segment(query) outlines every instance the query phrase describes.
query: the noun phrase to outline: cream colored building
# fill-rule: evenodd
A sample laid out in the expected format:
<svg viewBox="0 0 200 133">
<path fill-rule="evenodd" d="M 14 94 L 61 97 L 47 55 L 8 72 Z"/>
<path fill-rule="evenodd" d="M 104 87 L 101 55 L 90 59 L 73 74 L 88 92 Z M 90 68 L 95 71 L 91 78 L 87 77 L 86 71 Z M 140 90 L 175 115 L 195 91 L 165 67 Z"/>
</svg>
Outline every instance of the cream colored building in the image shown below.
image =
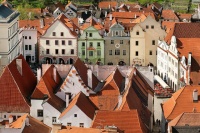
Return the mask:
<svg viewBox="0 0 200 133">
<path fill-rule="evenodd" d="M 133 65 L 146 66 L 150 63 L 151 63 L 155 66 L 157 66 L 157 44 L 158 40 L 163 40 L 166 35 L 166 34 L 165 30 L 161 28 L 161 24 L 155 20 L 155 19 L 150 16 L 147 16 L 147 17 L 143 22 L 136 24 L 133 28 L 130 33 L 130 65 Z"/>
<path fill-rule="evenodd" d="M 0 4 L 0 72 L 2 68 L 11 62 L 14 58 L 20 54 L 22 54 L 23 49 L 20 42 L 21 42 L 18 36 L 19 34 L 19 22 L 18 24 L 19 16 L 19 12 L 13 10 L 5 6 Z"/>
</svg>

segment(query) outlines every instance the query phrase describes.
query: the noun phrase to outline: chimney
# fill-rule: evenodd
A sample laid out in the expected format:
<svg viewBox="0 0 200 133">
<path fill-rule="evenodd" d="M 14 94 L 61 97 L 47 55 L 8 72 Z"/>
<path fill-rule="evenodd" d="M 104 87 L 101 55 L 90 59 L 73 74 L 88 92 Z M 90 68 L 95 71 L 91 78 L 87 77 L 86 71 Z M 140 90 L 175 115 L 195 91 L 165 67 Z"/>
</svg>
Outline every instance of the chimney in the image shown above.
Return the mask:
<svg viewBox="0 0 200 133">
<path fill-rule="evenodd" d="M 40 19 L 40 28 L 43 28 L 44 26 L 44 20 L 42 19 Z"/>
<path fill-rule="evenodd" d="M 68 107 L 71 95 L 71 93 L 65 93 L 66 98 L 65 96 L 66 104 L 66 109 Z"/>
<path fill-rule="evenodd" d="M 105 18 L 107 15 L 107 11 L 105 11 Z"/>
<path fill-rule="evenodd" d="M 30 125 L 28 116 L 25 121 L 25 125 L 27 126 L 31 126 Z"/>
<path fill-rule="evenodd" d="M 37 68 L 37 82 L 39 82 L 41 78 L 41 68 Z"/>
<path fill-rule="evenodd" d="M 13 116 L 11 114 L 9 117 L 9 123 L 10 125 L 13 121 Z"/>
<path fill-rule="evenodd" d="M 91 69 L 87 69 L 87 73 L 88 81 L 88 85 L 91 89 L 92 87 L 92 70 Z"/>
<path fill-rule="evenodd" d="M 20 74 L 22 75 L 22 59 L 16 59 L 16 62 L 17 68 Z"/>
<path fill-rule="evenodd" d="M 135 13 L 134 19 L 135 18 L 137 17 Z"/>
<path fill-rule="evenodd" d="M 110 14 L 110 21 L 112 21 L 112 14 Z"/>
<path fill-rule="evenodd" d="M 193 102 L 197 102 L 198 100 L 198 90 L 196 89 L 194 90 L 193 91 Z"/>
<path fill-rule="evenodd" d="M 189 52 L 188 57 L 188 85 L 190 85 L 190 80 L 191 66 L 191 58 L 192 54 L 193 53 Z"/>
<path fill-rule="evenodd" d="M 56 67 L 54 67 L 53 70 L 53 77 L 56 83 L 56 75 L 57 77 L 56 72 Z"/>
</svg>

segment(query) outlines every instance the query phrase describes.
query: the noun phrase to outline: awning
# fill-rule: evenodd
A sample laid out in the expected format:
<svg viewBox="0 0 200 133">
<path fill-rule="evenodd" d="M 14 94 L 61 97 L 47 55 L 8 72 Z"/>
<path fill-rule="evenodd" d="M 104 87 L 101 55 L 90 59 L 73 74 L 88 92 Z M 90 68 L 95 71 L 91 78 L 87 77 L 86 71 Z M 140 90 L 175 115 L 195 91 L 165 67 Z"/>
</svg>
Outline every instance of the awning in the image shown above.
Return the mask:
<svg viewBox="0 0 200 133">
<path fill-rule="evenodd" d="M 157 75 L 155 75 L 154 77 L 154 81 L 155 79 L 159 84 L 160 82 L 160 85 L 164 88 L 171 88 Z"/>
</svg>

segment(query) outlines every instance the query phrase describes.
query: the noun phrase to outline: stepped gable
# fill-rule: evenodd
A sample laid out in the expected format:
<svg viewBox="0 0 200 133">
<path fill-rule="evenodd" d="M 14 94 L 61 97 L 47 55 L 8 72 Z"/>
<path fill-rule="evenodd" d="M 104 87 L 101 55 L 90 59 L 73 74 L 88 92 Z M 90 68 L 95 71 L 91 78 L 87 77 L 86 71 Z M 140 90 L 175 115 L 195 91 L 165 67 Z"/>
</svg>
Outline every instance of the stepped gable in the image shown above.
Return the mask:
<svg viewBox="0 0 200 133">
<path fill-rule="evenodd" d="M 77 58 L 74 64 L 74 66 L 77 71 L 77 72 L 80 76 L 84 83 L 84 84 L 88 86 L 88 80 L 87 71 L 88 69 L 86 65 L 78 58 Z M 94 90 L 95 90 L 95 89 L 97 86 L 99 82 L 98 78 L 92 73 L 92 88 L 90 89 Z"/>
<path fill-rule="evenodd" d="M 20 56 L 16 58 L 7 66 L 5 68 L 0 78 L 0 111 L 5 112 L 15 112 L 22 113 L 20 112 L 29 113 L 30 111 L 30 96 L 34 90 L 35 87 L 37 83 L 36 77 L 35 77 L 28 64 L 25 60 L 21 54 Z M 22 65 L 21 70 L 17 67 L 16 60 L 19 59 Z"/>
<path fill-rule="evenodd" d="M 62 80 L 59 74 L 56 69 L 56 82 L 54 79 L 53 73 L 54 65 L 51 65 L 41 78 L 34 91 L 31 97 L 33 99 L 43 99 L 59 111 L 61 112 L 63 110 L 65 106 L 65 102 L 55 95 L 56 92 L 62 83 Z"/>
</svg>

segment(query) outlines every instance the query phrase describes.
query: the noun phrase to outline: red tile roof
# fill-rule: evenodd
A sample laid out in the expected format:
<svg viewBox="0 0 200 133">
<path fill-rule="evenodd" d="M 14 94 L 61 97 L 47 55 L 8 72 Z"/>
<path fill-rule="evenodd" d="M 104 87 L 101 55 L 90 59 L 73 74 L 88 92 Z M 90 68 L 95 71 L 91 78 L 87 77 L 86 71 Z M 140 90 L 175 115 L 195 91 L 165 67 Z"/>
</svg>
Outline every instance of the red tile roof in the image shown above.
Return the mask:
<svg viewBox="0 0 200 133">
<path fill-rule="evenodd" d="M 29 99 L 37 83 L 36 77 L 35 77 L 28 64 L 25 60 L 21 54 L 20 56 L 15 59 L 7 66 L 5 68 L 0 78 L 0 110 L 3 112 L 25 112 L 29 113 L 30 111 L 30 103 Z M 16 65 L 16 59 L 20 59 L 22 62 L 22 76 L 19 72 Z"/>
<path fill-rule="evenodd" d="M 197 89 L 199 93 L 200 91 L 200 86 L 196 85 L 192 86 L 187 86 L 183 88 L 182 88 L 173 94 L 171 98 L 162 104 L 162 108 L 164 113 L 165 120 L 166 119 L 169 121 L 173 120 L 175 118 L 179 115 L 183 113 L 184 112 L 193 112 L 195 109 L 195 112 L 200 112 L 200 103 L 199 101 L 200 99 L 198 99 L 198 102 L 193 102 L 193 90 Z"/>
<path fill-rule="evenodd" d="M 59 130 L 58 131 L 57 133 L 85 133 L 83 132 L 88 133 L 101 133 L 99 132 L 105 133 L 109 133 L 104 130 L 104 129 L 90 128 L 75 127 L 69 126 L 71 127 L 67 127 Z"/>
<path fill-rule="evenodd" d="M 90 98 L 97 107 L 101 110 L 114 110 L 118 102 L 118 96 L 123 93 L 125 84 L 125 79 L 122 75 L 118 68 L 114 71 L 114 72 L 109 75 L 105 81 L 105 83 L 102 89 L 99 93 L 99 94 L 94 96 L 92 95 L 91 94 Z"/>
<path fill-rule="evenodd" d="M 26 117 L 30 120 L 29 121 L 30 126 L 26 126 L 25 124 L 24 131 L 23 129 L 22 133 L 51 133 L 51 127 L 50 127 L 46 125 L 42 122 L 41 122 L 38 120 L 34 118 L 29 115 Z"/>
<path fill-rule="evenodd" d="M 61 112 L 64 108 L 66 104 L 65 103 L 65 102 L 55 95 L 55 94 L 62 82 L 62 80 L 59 74 L 56 69 L 56 81 L 54 80 L 53 71 L 54 67 L 52 64 L 41 78 L 34 91 L 31 97 L 33 99 L 44 99 L 45 94 L 47 96 L 48 96 L 47 102 L 59 111 Z"/>
<path fill-rule="evenodd" d="M 120 133 L 124 132 L 127 133 L 147 133 L 145 129 L 144 131 L 142 127 L 140 127 L 144 124 L 142 123 L 137 110 L 132 110 L 130 111 L 98 111 L 95 118 L 94 119 L 92 127 L 95 128 L 101 126 L 99 127 L 110 126 L 116 126 L 119 130 Z"/>
<path fill-rule="evenodd" d="M 110 4 L 110 8 L 115 8 L 117 6 L 117 2 L 115 1 L 103 1 L 99 2 L 99 3 L 98 7 L 102 9 L 108 9 Z"/>
<path fill-rule="evenodd" d="M 87 69 L 88 69 L 84 63 L 83 63 L 78 57 L 74 64 L 74 66 L 77 71 L 77 72 L 80 76 L 84 83 L 84 84 L 88 86 L 88 82 Z M 92 88 L 90 89 L 94 90 L 97 86 L 99 82 L 98 78 L 92 73 Z"/>
<path fill-rule="evenodd" d="M 149 12 L 148 13 L 144 12 L 145 13 L 141 12 L 113 12 L 111 13 L 113 18 L 114 16 L 116 19 L 121 18 L 125 18 L 123 19 L 128 18 L 130 18 L 135 19 L 135 15 L 137 17 L 141 16 L 141 14 L 144 14 L 146 16 L 150 15 L 151 16 L 154 18 L 155 18 L 154 14 Z M 107 17 L 108 19 L 110 16 L 110 14 L 108 14 Z"/>
<path fill-rule="evenodd" d="M 163 19 L 168 20 L 175 20 L 173 21 L 179 20 L 179 19 L 173 10 L 162 10 L 162 15 Z"/>
<path fill-rule="evenodd" d="M 81 92 L 77 94 L 73 99 L 69 105 L 62 113 L 59 118 L 61 118 L 72 108 L 76 105 L 79 109 L 85 113 L 85 115 L 86 115 L 91 119 L 93 119 L 95 112 L 96 108 L 92 102 L 91 102 L 89 98 L 84 95 L 86 94 L 84 94 Z"/>
</svg>

